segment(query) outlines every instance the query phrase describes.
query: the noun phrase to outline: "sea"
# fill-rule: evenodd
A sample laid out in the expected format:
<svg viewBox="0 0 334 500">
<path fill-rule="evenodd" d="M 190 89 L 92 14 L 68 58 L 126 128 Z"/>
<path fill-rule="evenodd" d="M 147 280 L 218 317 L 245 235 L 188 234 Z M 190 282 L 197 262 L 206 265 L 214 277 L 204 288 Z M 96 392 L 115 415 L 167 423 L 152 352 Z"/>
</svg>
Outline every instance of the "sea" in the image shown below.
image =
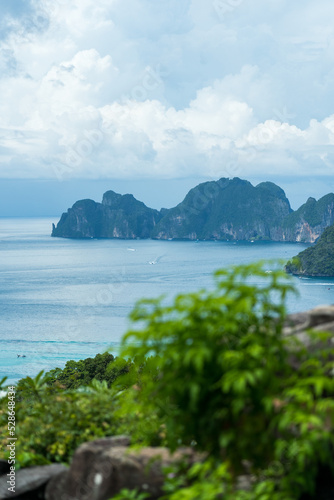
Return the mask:
<svg viewBox="0 0 334 500">
<path fill-rule="evenodd" d="M 246 242 L 127 240 L 74 240 L 51 237 L 51 224 L 58 222 L 56 218 L 0 218 L 0 379 L 6 375 L 10 384 L 23 377 L 34 376 L 41 371 L 64 366 L 66 361 L 83 359 L 107 351 L 117 355 L 121 337 L 131 326 L 128 316 L 137 300 L 144 298 L 156 298 L 163 295 L 170 301 L 177 294 L 205 288 L 213 288 L 213 272 L 218 269 L 261 260 L 282 259 L 287 260 L 308 246 L 298 243 Z M 334 303 L 334 279 L 292 279 L 300 295 L 289 297 L 287 304 L 289 312 L 303 311 L 321 304 Z"/>
</svg>

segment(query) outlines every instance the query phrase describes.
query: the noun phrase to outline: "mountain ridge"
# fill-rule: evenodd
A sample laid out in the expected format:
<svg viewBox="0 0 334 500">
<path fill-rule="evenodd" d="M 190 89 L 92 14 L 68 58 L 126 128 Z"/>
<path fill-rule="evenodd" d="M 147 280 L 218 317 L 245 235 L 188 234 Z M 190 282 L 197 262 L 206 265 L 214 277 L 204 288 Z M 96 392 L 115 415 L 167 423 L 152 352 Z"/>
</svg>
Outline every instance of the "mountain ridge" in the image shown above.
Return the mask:
<svg viewBox="0 0 334 500">
<path fill-rule="evenodd" d="M 53 225 L 52 236 L 56 237 L 75 238 L 170 239 L 193 240 L 259 240 L 316 242 L 326 227 L 334 223 L 334 194 L 330 193 L 317 201 L 311 197 L 298 210 L 293 211 L 283 189 L 271 182 L 262 182 L 255 186 L 248 181 L 236 177 L 232 179 L 222 178 L 217 181 L 207 181 L 192 188 L 181 202 L 173 208 L 157 210 L 150 208 L 130 194 L 122 195 L 111 190 L 103 194 L 102 204 L 89 199 L 77 201 L 67 212 L 62 214 L 57 226 Z"/>
</svg>

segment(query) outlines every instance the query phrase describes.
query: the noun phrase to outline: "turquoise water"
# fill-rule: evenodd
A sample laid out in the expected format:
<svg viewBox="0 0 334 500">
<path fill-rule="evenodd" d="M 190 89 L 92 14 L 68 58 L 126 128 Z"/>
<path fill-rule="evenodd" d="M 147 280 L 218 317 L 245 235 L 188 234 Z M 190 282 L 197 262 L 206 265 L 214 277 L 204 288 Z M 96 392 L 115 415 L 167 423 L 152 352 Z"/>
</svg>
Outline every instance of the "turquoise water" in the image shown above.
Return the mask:
<svg viewBox="0 0 334 500">
<path fill-rule="evenodd" d="M 129 325 L 127 317 L 137 299 L 165 294 L 171 297 L 177 293 L 212 286 L 212 272 L 217 268 L 264 259 L 280 258 L 288 259 L 306 247 L 302 244 L 274 243 L 179 242 L 175 241 L 71 240 L 50 238 L 51 224 L 56 219 L 0 219 L 0 377 L 7 375 L 11 381 L 29 375 L 58 366 L 63 366 L 68 359 L 81 359 L 102 352 L 111 346 L 111 352 L 117 353 L 118 342 Z M 291 297 L 288 306 L 291 312 L 311 308 L 322 303 L 333 303 L 334 280 L 322 279 L 296 279 L 295 283 L 300 293 L 299 298 Z M 26 358 L 18 358 L 17 354 L 25 354 Z"/>
</svg>

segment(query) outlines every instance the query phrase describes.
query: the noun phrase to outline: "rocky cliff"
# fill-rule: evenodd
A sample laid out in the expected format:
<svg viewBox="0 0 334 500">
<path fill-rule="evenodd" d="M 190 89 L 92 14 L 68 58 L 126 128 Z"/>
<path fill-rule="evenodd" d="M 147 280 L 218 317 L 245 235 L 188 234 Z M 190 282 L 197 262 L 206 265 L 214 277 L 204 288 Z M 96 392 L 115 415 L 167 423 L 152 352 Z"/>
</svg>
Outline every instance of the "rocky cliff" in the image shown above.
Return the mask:
<svg viewBox="0 0 334 500">
<path fill-rule="evenodd" d="M 282 240 L 289 241 L 308 242 L 312 243 L 316 241 L 326 228 L 334 223 L 334 194 L 330 193 L 317 201 L 313 198 L 309 198 L 305 204 L 301 206 L 298 210 L 292 213 L 283 221 L 282 234 Z"/>
<path fill-rule="evenodd" d="M 199 240 L 215 239 L 220 240 L 246 240 L 257 239 L 277 241 L 300 241 L 313 243 L 329 225 L 334 223 L 334 194 L 329 194 L 317 201 L 312 197 L 295 212 L 291 209 L 289 201 L 281 188 L 270 182 L 264 182 L 254 186 L 249 182 L 238 178 L 230 179 L 223 178 L 219 180 L 202 183 L 191 190 L 180 204 L 169 210 L 163 209 L 159 211 L 149 208 L 129 194 L 123 196 L 112 191 L 105 192 L 102 203 L 97 203 L 92 200 L 81 200 L 74 204 L 72 208 L 62 215 L 57 227 L 53 226 L 52 236 L 71 238 L 124 238 L 128 239 L 139 238 Z"/>
<path fill-rule="evenodd" d="M 149 238 L 153 229 L 162 216 L 159 211 L 149 208 L 143 203 L 135 199 L 131 194 L 121 195 L 109 190 L 104 194 L 102 203 L 97 203 L 92 200 L 82 200 L 75 203 L 72 208 L 62 215 L 56 227 L 53 225 L 52 236 L 56 237 L 75 238 L 122 238 L 126 239 L 143 238 Z"/>
<path fill-rule="evenodd" d="M 282 221 L 290 214 L 292 210 L 283 190 L 274 184 L 269 182 L 262 183 L 255 187 L 250 182 L 236 178 L 231 180 L 223 178 L 216 182 L 209 182 L 201 184 L 191 190 L 183 201 L 164 216 L 154 229 L 152 234 L 154 238 L 163 239 L 176 238 L 193 240 L 198 239 L 238 240 L 261 239 L 276 239 L 276 235 L 281 232 Z"/>
</svg>

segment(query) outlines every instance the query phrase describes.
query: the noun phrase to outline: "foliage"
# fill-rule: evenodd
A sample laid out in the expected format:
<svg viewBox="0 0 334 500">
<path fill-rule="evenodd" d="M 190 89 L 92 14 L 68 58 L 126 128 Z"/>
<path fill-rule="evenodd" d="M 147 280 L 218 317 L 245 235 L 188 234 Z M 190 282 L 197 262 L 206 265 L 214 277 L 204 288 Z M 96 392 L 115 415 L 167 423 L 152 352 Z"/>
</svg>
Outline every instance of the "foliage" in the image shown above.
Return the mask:
<svg viewBox="0 0 334 500">
<path fill-rule="evenodd" d="M 143 492 L 140 492 L 137 490 L 122 489 L 116 496 L 113 496 L 112 500 L 144 500 L 150 497 L 148 494 Z"/>
<path fill-rule="evenodd" d="M 0 381 L 0 391 L 2 391 L 6 388 L 5 383 L 7 381 L 8 377 L 4 376 L 6 377 L 3 377 Z"/>
<path fill-rule="evenodd" d="M 33 402 L 42 402 L 42 395 L 48 386 L 49 378 L 43 371 L 40 371 L 34 379 L 29 376 L 19 380 L 19 381 L 16 387 L 16 401 L 19 402 L 23 401 L 27 404 L 31 404 Z"/>
<path fill-rule="evenodd" d="M 299 254 L 286 264 L 286 270 L 293 274 L 299 275 L 318 276 L 323 276 L 334 277 L 334 226 L 331 226 L 325 229 L 325 230 L 315 245 L 308 248 Z"/>
<path fill-rule="evenodd" d="M 172 306 L 163 306 L 160 300 L 141 301 L 131 315 L 134 321 L 146 323 L 142 331 L 134 330 L 124 337 L 122 355 L 144 361 L 150 355 L 160 373 L 158 378 L 147 377 L 142 385 L 141 395 L 159 407 L 165 413 L 169 444 L 176 449 L 180 435 L 186 444 L 196 441 L 199 447 L 216 454 L 220 454 L 223 446 L 230 457 L 235 452 L 236 436 L 232 436 L 231 421 L 240 418 L 239 427 L 253 435 L 255 425 L 258 432 L 267 427 L 267 422 L 261 418 L 268 403 L 265 397 L 269 390 L 275 391 L 279 381 L 273 378 L 287 356 L 280 334 L 284 313 L 283 299 L 290 288 L 289 284 L 279 284 L 278 279 L 285 274 L 275 271 L 269 275 L 255 266 L 250 265 L 237 267 L 231 271 L 219 271 L 216 275 L 217 288 L 212 292 L 201 292 L 178 296 Z M 246 280 L 251 274 L 263 280 L 262 287 Z M 246 459 L 249 452 L 256 453 L 247 439 L 243 445 Z M 271 301 L 273 290 L 281 295 L 276 305 Z M 266 444 L 271 449 L 271 440 Z"/>
<path fill-rule="evenodd" d="M 168 407 L 154 394 L 154 400 L 143 398 L 142 389 L 149 381 L 154 384 L 160 375 L 156 365 L 156 361 L 152 356 L 145 359 L 138 357 L 132 360 L 132 366 L 130 371 L 126 374 L 118 378 L 113 387 L 120 389 L 117 395 L 118 404 L 116 405 L 115 418 L 117 421 L 119 433 L 124 434 L 131 435 L 133 442 L 139 445 L 155 446 L 166 445 L 165 415 L 168 411 Z M 156 410 L 160 406 L 161 411 Z"/>
<path fill-rule="evenodd" d="M 137 326 L 123 338 L 121 358 L 111 360 L 107 355 L 77 363 L 69 362 L 65 368 L 22 380 L 18 385 L 16 413 L 17 427 L 17 458 L 20 466 L 56 462 L 68 462 L 76 447 L 84 441 L 110 435 L 126 433 L 138 444 L 165 444 L 173 450 L 181 445 L 188 445 L 205 452 L 203 460 L 189 468 L 178 465 L 166 472 L 164 500 L 298 500 L 304 490 L 311 493 L 319 464 L 326 463 L 333 467 L 334 384 L 333 373 L 334 350 L 328 333 L 308 332 L 309 340 L 307 348 L 294 337 L 283 335 L 286 295 L 293 290 L 288 276 L 278 269 L 267 274 L 267 264 L 251 264 L 215 273 L 216 286 L 213 290 L 179 295 L 171 305 L 165 305 L 163 299 L 147 300 L 138 303 L 131 316 Z M 120 500 L 143 500 L 146 492 L 124 490 L 116 497 Z M 0 400 L 0 428 L 3 437 L 7 426 L 6 397 Z M 81 387 L 90 380 L 93 375 L 101 378 Z M 246 477 L 246 485 L 241 482 L 240 477 Z"/>
<path fill-rule="evenodd" d="M 155 414 L 157 423 L 163 421 L 164 441 L 173 449 L 182 444 L 197 444 L 197 448 L 209 452 L 211 458 L 225 467 L 215 466 L 211 475 L 206 471 L 207 481 L 194 482 L 200 493 L 182 497 L 178 487 L 178 498 L 212 498 L 204 492 L 210 481 L 216 489 L 221 469 L 228 472 L 233 493 L 238 475 L 245 474 L 245 461 L 250 464 L 251 472 L 257 479 L 256 487 L 247 497 L 244 491 L 239 498 L 274 498 L 278 500 L 296 499 L 301 491 L 312 488 L 318 462 L 331 461 L 331 455 L 334 408 L 333 349 L 322 349 L 318 346 L 320 333 L 311 339 L 311 354 L 295 339 L 285 337 L 282 332 L 285 315 L 285 299 L 292 286 L 286 282 L 286 274 L 277 270 L 268 275 L 263 266 L 249 265 L 216 272 L 216 289 L 211 292 L 204 291 L 178 296 L 172 306 L 164 306 L 161 300 L 142 300 L 132 313 L 132 319 L 143 325 L 143 329 L 130 331 L 124 338 L 122 355 L 136 359 L 136 367 L 150 356 L 150 372 L 148 377 L 142 369 L 138 390 L 127 391 L 141 421 Z M 328 338 L 324 333 L 321 341 L 325 342 Z M 256 488 L 264 493 L 255 493 Z"/>
<path fill-rule="evenodd" d="M 302 263 L 300 258 L 299 255 L 292 258 L 291 261 L 288 262 L 286 266 L 286 271 L 291 273 L 292 274 L 298 274 L 302 272 Z"/>
<path fill-rule="evenodd" d="M 35 378 L 27 377 L 20 380 L 16 387 L 16 434 L 20 436 L 16 447 L 17 459 L 20 466 L 29 466 L 54 462 L 68 462 L 76 448 L 82 443 L 96 438 L 113 435 L 120 432 L 120 428 L 123 423 L 122 419 L 116 419 L 114 415 L 120 402 L 120 393 L 136 382 L 136 372 L 131 376 L 131 363 L 121 358 L 115 358 L 110 354 L 106 353 L 97 355 L 94 359 L 90 358 L 78 362 L 72 361 L 67 362 L 65 368 L 52 370 L 45 374 L 42 370 Z M 0 401 L 0 430 L 4 440 L 7 434 L 5 430 L 7 426 L 7 399 L 3 397 Z M 5 384 L 5 377 L 0 383 Z"/>
<path fill-rule="evenodd" d="M 116 362 L 116 358 L 111 354 L 107 352 L 103 354 L 98 354 L 93 358 L 88 358 L 77 362 L 72 360 L 67 362 L 64 369 L 57 368 L 48 372 L 49 382 L 48 380 L 49 385 L 56 383 L 66 388 L 73 389 L 87 385 L 94 379 L 101 381 L 105 380 L 109 386 L 116 380 L 119 375 L 126 373 L 129 369 L 129 364 Z"/>
<path fill-rule="evenodd" d="M 220 499 L 229 500 L 294 500 L 297 499 L 282 487 L 279 493 L 275 487 L 275 482 L 264 477 L 259 481 L 255 481 L 255 477 L 243 477 L 247 487 L 243 487 L 241 480 L 238 485 L 234 482 L 227 462 L 219 462 L 210 458 L 203 462 L 194 464 L 189 470 L 181 472 L 177 470 L 175 474 L 167 474 L 164 489 L 167 494 L 163 499 L 166 500 L 216 500 Z"/>
<path fill-rule="evenodd" d="M 96 438 L 113 435 L 117 432 L 117 423 L 114 418 L 114 406 L 116 398 L 116 391 L 109 388 L 106 381 L 100 382 L 94 379 L 89 386 L 76 390 L 65 390 L 57 386 L 48 386 L 48 376 L 45 376 L 41 371 L 34 380 L 28 377 L 20 381 L 18 385 L 18 393 L 16 408 L 16 434 L 19 438 L 16 447 L 17 464 L 22 467 L 53 462 L 68 462 L 76 448 L 82 443 Z M 0 426 L 3 444 L 6 438 L 7 417 L 6 408 L 7 401 L 4 397 L 0 402 Z"/>
</svg>

